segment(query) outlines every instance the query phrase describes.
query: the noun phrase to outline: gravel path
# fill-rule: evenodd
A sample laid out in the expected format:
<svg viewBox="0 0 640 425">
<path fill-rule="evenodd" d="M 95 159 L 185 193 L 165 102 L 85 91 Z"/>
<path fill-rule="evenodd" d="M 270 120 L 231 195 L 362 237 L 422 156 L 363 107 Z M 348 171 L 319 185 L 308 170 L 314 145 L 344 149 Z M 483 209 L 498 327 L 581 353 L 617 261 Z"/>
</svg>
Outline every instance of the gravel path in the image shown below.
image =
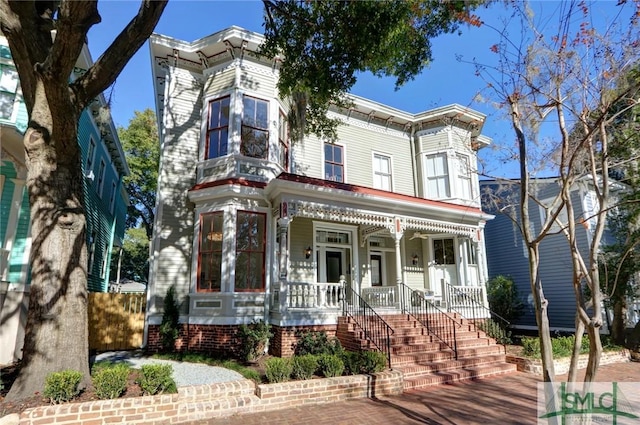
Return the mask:
<svg viewBox="0 0 640 425">
<path fill-rule="evenodd" d="M 146 364 L 171 364 L 173 368 L 173 377 L 178 387 L 197 385 L 202 385 L 220 382 L 226 382 L 244 379 L 242 375 L 237 372 L 221 367 L 202 364 L 157 359 L 146 357 L 142 352 L 120 351 L 102 353 L 96 356 L 94 361 L 102 361 L 106 360 L 114 362 L 125 362 L 133 368 L 137 369 Z"/>
</svg>

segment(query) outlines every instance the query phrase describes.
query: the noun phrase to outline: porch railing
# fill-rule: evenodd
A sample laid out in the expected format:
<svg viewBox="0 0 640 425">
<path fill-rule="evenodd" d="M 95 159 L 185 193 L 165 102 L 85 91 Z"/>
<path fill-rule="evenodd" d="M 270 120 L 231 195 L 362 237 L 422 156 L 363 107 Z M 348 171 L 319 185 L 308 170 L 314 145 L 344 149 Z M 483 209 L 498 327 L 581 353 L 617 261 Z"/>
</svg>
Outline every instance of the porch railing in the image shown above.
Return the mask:
<svg viewBox="0 0 640 425">
<path fill-rule="evenodd" d="M 390 338 L 394 331 L 382 317 L 376 313 L 374 309 L 355 291 L 351 288 L 349 295 L 350 300 L 345 297 L 343 301 L 343 315 L 352 318 L 354 323 L 363 330 L 366 339 L 370 341 L 377 349 L 386 355 L 388 367 L 391 368 L 391 345 Z"/>
<path fill-rule="evenodd" d="M 414 290 L 403 283 L 399 283 L 398 288 L 400 295 L 400 304 L 403 312 L 410 315 L 420 322 L 427 330 L 453 351 L 456 360 L 458 356 L 456 334 L 456 329 L 460 324 L 429 300 L 425 298 L 423 293 Z"/>
<path fill-rule="evenodd" d="M 380 286 L 376 287 L 372 287 L 362 288 L 361 293 L 362 298 L 371 306 L 380 308 L 391 307 L 396 307 L 398 302 L 398 294 L 396 286 Z"/>
<path fill-rule="evenodd" d="M 467 319 L 480 322 L 486 319 L 493 319 L 501 328 L 505 329 L 511 324 L 508 320 L 493 311 L 484 304 L 484 287 L 472 286 L 454 286 L 445 282 L 444 286 L 446 303 L 448 311 L 454 311 L 460 314 Z"/>
<path fill-rule="evenodd" d="M 344 297 L 344 285 L 342 282 L 334 283 L 318 283 L 296 282 L 288 282 L 286 285 L 286 291 L 275 290 L 273 294 L 273 301 L 272 305 L 276 306 L 281 305 L 285 308 L 298 309 L 332 309 L 339 310 L 341 307 L 341 301 Z"/>
</svg>

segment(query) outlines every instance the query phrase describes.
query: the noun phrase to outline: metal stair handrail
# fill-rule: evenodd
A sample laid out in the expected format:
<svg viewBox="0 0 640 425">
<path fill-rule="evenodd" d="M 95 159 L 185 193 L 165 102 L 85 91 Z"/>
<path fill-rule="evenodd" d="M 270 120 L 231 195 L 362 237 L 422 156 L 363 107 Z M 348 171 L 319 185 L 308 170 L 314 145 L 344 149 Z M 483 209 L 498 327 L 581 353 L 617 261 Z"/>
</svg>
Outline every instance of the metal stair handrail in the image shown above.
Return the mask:
<svg viewBox="0 0 640 425">
<path fill-rule="evenodd" d="M 343 297 L 343 315 L 352 318 L 355 324 L 363 330 L 365 338 L 371 342 L 377 349 L 386 355 L 388 367 L 391 368 L 391 345 L 390 338 L 395 332 L 384 319 L 379 315 L 375 311 L 358 293 L 351 288 L 351 292 L 350 303 L 347 296 Z"/>
<path fill-rule="evenodd" d="M 451 302 L 452 298 L 450 295 L 452 291 L 455 294 L 458 300 L 462 300 L 462 304 L 455 304 L 464 308 L 471 312 L 474 323 L 477 318 L 481 317 L 478 313 L 478 311 L 483 311 L 488 312 L 490 318 L 501 322 L 501 328 L 506 329 L 510 325 L 509 321 L 492 310 L 468 294 L 460 290 L 454 286 L 446 282 L 444 282 L 447 293 L 445 297 L 447 309 L 451 308 L 452 303 Z"/>
<path fill-rule="evenodd" d="M 456 328 L 460 325 L 457 321 L 450 317 L 447 313 L 425 298 L 423 294 L 411 288 L 403 283 L 398 283 L 398 288 L 401 292 L 400 297 L 401 308 L 404 313 L 408 314 L 417 320 L 433 335 L 449 348 L 453 351 L 456 361 L 458 358 L 458 354 L 456 332 Z"/>
</svg>

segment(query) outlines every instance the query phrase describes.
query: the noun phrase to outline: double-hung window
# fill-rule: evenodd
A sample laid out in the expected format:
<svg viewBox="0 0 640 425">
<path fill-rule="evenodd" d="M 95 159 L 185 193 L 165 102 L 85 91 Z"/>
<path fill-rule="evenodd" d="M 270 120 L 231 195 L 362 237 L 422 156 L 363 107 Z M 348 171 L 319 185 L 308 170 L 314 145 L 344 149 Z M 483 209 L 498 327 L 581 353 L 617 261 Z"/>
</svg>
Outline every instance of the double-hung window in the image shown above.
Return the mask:
<svg viewBox="0 0 640 425">
<path fill-rule="evenodd" d="M 453 239 L 435 239 L 433 242 L 434 260 L 437 265 L 452 265 L 456 263 L 455 258 L 454 243 Z"/>
<path fill-rule="evenodd" d="M 265 287 L 265 261 L 266 219 L 265 214 L 242 211 L 238 211 L 236 229 L 236 254 L 235 277 L 235 292 L 253 292 L 264 291 Z"/>
<path fill-rule="evenodd" d="M 342 146 L 330 143 L 324 143 L 324 162 L 325 160 L 324 169 L 325 179 L 338 182 L 344 182 L 344 161 L 343 148 Z"/>
<path fill-rule="evenodd" d="M 425 159 L 426 182 L 427 196 L 428 196 L 434 199 L 449 198 L 450 196 L 449 175 L 447 163 L 447 158 L 446 154 L 443 153 L 439 154 L 435 154 L 427 155 Z"/>
<path fill-rule="evenodd" d="M 95 158 L 96 147 L 96 143 L 93 138 L 91 136 L 88 150 L 86 164 L 86 173 L 89 174 L 92 170 L 93 166 L 93 162 Z"/>
<path fill-rule="evenodd" d="M 102 199 L 104 187 L 104 184 L 106 165 L 104 161 L 105 160 L 101 160 L 97 179 L 97 185 L 96 189 L 97 189 L 98 196 Z"/>
<path fill-rule="evenodd" d="M 0 119 L 9 119 L 12 117 L 19 80 L 18 74 L 16 68 L 12 66 L 4 65 L 0 64 Z"/>
<path fill-rule="evenodd" d="M 197 292 L 212 292 L 221 290 L 222 268 L 223 235 L 223 212 L 215 212 L 201 215 L 200 235 L 199 268 L 197 287 Z"/>
<path fill-rule="evenodd" d="M 279 113 L 279 132 L 278 130 L 279 138 L 279 164 L 285 171 L 289 171 L 289 142 L 288 125 L 287 118 L 282 109 Z"/>
<path fill-rule="evenodd" d="M 373 184 L 374 188 L 388 191 L 392 191 L 391 162 L 391 157 L 380 154 L 373 154 L 373 163 L 374 179 Z"/>
<path fill-rule="evenodd" d="M 112 182 L 110 195 L 109 204 L 109 210 L 112 215 L 114 212 L 116 193 L 116 183 Z"/>
<path fill-rule="evenodd" d="M 268 129 L 268 102 L 263 100 L 247 96 L 243 96 L 242 130 L 240 151 L 241 155 L 254 158 L 267 159 L 269 134 Z"/>
<path fill-rule="evenodd" d="M 457 176 L 458 183 L 457 194 L 459 198 L 468 200 L 472 199 L 471 172 L 470 168 L 469 157 L 465 155 L 457 154 L 456 153 Z"/>
<path fill-rule="evenodd" d="M 209 115 L 207 133 L 207 141 L 205 159 L 215 158 L 227 155 L 228 149 L 228 133 L 229 123 L 230 101 L 230 96 L 209 101 Z"/>
</svg>

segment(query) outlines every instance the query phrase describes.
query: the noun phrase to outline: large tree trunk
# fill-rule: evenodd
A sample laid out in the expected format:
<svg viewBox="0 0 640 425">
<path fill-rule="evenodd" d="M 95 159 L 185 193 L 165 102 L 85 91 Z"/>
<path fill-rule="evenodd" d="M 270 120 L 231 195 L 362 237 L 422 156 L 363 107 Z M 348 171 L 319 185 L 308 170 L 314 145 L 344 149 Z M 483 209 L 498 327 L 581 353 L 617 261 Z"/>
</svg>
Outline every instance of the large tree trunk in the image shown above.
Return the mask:
<svg viewBox="0 0 640 425">
<path fill-rule="evenodd" d="M 626 342 L 626 331 L 625 320 L 627 309 L 626 300 L 622 297 L 615 300 L 613 304 L 613 319 L 611 325 L 611 335 L 614 341 L 617 345 L 624 346 Z"/>
<path fill-rule="evenodd" d="M 45 379 L 50 373 L 67 369 L 78 370 L 84 374 L 83 385 L 89 382 L 86 269 L 87 257 L 85 238 L 85 220 L 83 202 L 83 183 L 77 139 L 78 116 L 65 93 L 46 92 L 40 81 L 29 128 L 24 137 L 28 172 L 27 183 L 30 201 L 31 231 L 32 236 L 30 298 L 23 353 L 22 370 L 7 396 L 8 400 L 32 396 L 37 392 L 43 392 Z"/>
</svg>

